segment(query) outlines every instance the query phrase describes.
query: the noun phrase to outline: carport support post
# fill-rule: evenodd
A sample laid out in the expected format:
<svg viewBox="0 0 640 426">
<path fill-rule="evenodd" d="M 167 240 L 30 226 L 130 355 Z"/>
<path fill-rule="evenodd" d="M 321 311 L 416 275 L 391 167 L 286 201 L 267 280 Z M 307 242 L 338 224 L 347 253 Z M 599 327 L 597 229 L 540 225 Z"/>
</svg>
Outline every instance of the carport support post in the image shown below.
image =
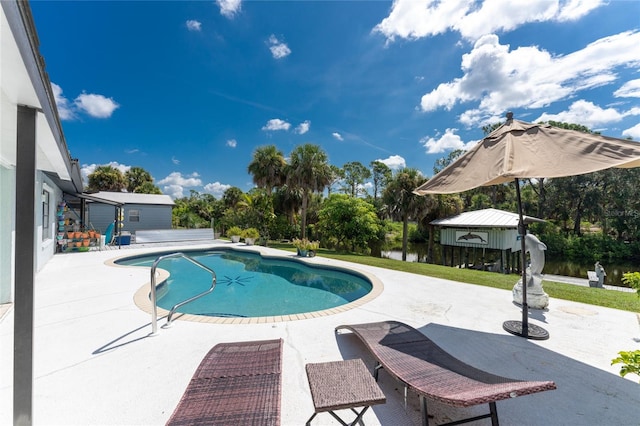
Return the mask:
<svg viewBox="0 0 640 426">
<path fill-rule="evenodd" d="M 18 106 L 17 113 L 16 181 L 15 252 L 14 352 L 13 369 L 14 373 L 13 386 L 13 425 L 32 425 L 33 385 L 33 345 L 34 323 L 35 241 L 36 212 L 39 211 L 36 205 L 36 109 L 25 106 Z"/>
</svg>

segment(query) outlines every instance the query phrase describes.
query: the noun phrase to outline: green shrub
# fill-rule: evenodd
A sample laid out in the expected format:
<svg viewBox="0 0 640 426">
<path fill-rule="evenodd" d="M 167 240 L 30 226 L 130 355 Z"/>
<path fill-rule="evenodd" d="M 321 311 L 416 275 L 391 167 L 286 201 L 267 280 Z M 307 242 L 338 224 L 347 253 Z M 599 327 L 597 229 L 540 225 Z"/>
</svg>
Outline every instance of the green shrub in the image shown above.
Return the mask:
<svg viewBox="0 0 640 426">
<path fill-rule="evenodd" d="M 227 237 L 236 236 L 241 236 L 244 234 L 243 233 L 242 229 L 237 226 L 233 226 L 229 228 L 226 233 Z"/>
<path fill-rule="evenodd" d="M 567 239 L 559 233 L 550 233 L 546 234 L 539 235 L 540 240 L 544 242 L 547 247 L 547 255 L 550 257 L 564 257 L 567 249 L 568 243 Z"/>
<path fill-rule="evenodd" d="M 285 215 L 277 216 L 269 228 L 269 236 L 274 240 L 281 240 L 283 239 L 292 240 L 295 236 L 300 235 L 300 229 L 299 225 L 290 224 L 288 219 Z"/>
<path fill-rule="evenodd" d="M 630 373 L 640 376 L 640 350 L 636 350 L 634 351 L 619 351 L 619 357 L 612 360 L 611 365 L 618 364 L 623 364 L 619 373 L 621 377 L 623 377 Z"/>
<path fill-rule="evenodd" d="M 292 242 L 293 246 L 297 248 L 299 250 L 309 251 L 310 250 L 317 250 L 319 247 L 319 242 L 317 241 L 311 241 L 305 238 L 303 239 L 294 239 Z"/>
<path fill-rule="evenodd" d="M 409 228 L 409 232 L 408 241 L 415 243 L 424 243 L 428 241 L 428 230 L 426 229 L 420 229 L 422 228 L 415 226 L 417 227 L 411 227 Z"/>
<path fill-rule="evenodd" d="M 575 236 L 569 237 L 566 249 L 566 255 L 570 260 L 594 263 L 595 261 L 614 262 L 621 259 L 628 259 L 631 255 L 631 246 L 622 242 L 602 234 L 588 234 L 581 236 Z"/>
<path fill-rule="evenodd" d="M 243 230 L 241 236 L 246 239 L 246 238 L 255 239 L 259 238 L 260 234 L 258 230 L 255 228 L 250 228 Z"/>
<path fill-rule="evenodd" d="M 636 290 L 639 297 L 640 297 L 640 272 L 625 272 L 627 273 L 623 273 L 622 281 L 623 283 L 628 285 L 632 288 Z"/>
</svg>

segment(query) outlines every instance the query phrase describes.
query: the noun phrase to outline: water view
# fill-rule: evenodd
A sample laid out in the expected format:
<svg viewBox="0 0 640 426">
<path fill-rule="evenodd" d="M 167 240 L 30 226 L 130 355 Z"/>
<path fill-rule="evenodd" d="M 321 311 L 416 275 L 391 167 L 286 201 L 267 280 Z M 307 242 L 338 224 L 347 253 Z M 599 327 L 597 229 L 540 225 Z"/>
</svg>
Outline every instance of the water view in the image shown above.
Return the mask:
<svg viewBox="0 0 640 426">
<path fill-rule="evenodd" d="M 550 259 L 546 257 L 543 274 L 560 275 L 587 279 L 587 270 L 594 270 L 594 264 L 583 264 L 567 261 Z M 640 266 L 630 263 L 602 264 L 607 274 L 604 284 L 625 287 L 629 287 L 622 283 L 622 274 L 626 272 L 631 272 L 640 270 Z M 412 262 L 426 262 L 427 254 L 427 243 L 409 243 L 407 253 L 407 261 Z M 400 248 L 383 248 L 377 255 L 379 257 L 402 260 L 402 252 Z M 492 264 L 499 260 L 500 256 L 499 252 L 494 250 L 486 250 L 484 264 Z M 479 249 L 474 252 L 471 248 L 468 255 L 470 264 L 474 263 L 478 264 L 482 264 L 482 250 Z M 434 248 L 434 264 L 442 264 L 442 250 L 440 245 L 436 244 Z M 454 250 L 454 266 L 464 262 L 460 260 L 460 254 L 458 250 Z M 451 263 L 450 257 L 447 257 L 447 264 Z M 451 255 L 447 250 L 447 256 Z"/>
</svg>

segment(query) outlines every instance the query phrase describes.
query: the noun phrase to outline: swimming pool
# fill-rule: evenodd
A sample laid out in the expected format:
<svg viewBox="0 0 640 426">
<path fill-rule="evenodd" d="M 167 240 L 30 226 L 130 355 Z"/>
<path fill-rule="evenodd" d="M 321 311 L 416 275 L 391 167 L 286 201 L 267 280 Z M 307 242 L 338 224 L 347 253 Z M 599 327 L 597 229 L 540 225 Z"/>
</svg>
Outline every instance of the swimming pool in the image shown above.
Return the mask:
<svg viewBox="0 0 640 426">
<path fill-rule="evenodd" d="M 214 292 L 178 308 L 177 313 L 222 318 L 286 317 L 296 319 L 293 315 L 314 312 L 325 312 L 351 304 L 372 293 L 373 283 L 363 274 L 347 269 L 307 264 L 297 260 L 283 257 L 264 257 L 258 253 L 229 249 L 196 250 L 182 252 L 215 271 L 217 282 Z M 157 287 L 157 306 L 168 311 L 175 305 L 195 295 L 206 291 L 211 285 L 211 274 L 182 258 L 172 258 L 161 261 L 158 267 L 169 272 L 169 278 Z M 150 267 L 156 259 L 167 252 L 118 259 L 114 262 L 119 265 Z M 148 301 L 149 286 L 143 291 Z"/>
</svg>

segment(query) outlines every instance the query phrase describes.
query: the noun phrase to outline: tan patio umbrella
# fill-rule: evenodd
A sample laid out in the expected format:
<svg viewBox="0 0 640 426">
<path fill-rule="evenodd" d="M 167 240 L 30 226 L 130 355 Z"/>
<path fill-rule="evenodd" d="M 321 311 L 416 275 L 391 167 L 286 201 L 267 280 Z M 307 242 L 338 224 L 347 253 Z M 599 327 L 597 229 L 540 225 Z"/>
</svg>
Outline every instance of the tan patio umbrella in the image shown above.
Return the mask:
<svg viewBox="0 0 640 426">
<path fill-rule="evenodd" d="M 546 124 L 534 124 L 513 119 L 513 113 L 507 113 L 507 121 L 447 167 L 414 191 L 417 195 L 458 193 L 482 186 L 488 186 L 509 182 L 515 182 L 518 201 L 518 211 L 520 219 L 519 232 L 521 236 L 526 234 L 526 225 L 523 218 L 519 179 L 524 178 L 550 178 L 571 176 L 590 173 L 614 167 L 621 168 L 640 167 L 640 143 L 554 127 Z M 503 324 L 504 329 L 519 336 L 535 339 L 548 339 L 548 333 L 540 327 L 528 324 L 528 308 L 526 298 L 526 259 L 524 238 L 520 238 L 522 246 L 523 317 L 522 322 L 508 321 Z"/>
</svg>

